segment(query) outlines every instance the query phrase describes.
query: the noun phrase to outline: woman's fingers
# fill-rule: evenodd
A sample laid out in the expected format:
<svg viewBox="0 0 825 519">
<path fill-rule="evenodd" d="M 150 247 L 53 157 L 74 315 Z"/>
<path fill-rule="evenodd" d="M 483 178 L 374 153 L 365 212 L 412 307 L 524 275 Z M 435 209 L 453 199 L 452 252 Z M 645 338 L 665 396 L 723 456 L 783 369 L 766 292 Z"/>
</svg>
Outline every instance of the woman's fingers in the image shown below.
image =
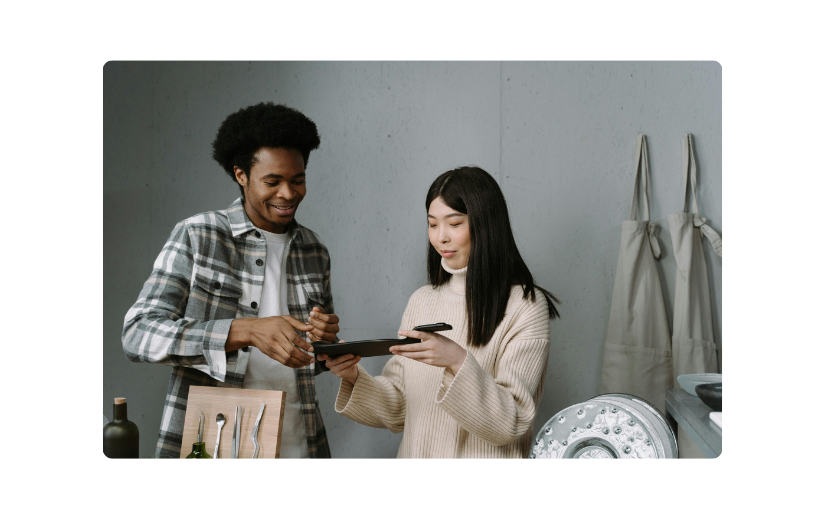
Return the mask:
<svg viewBox="0 0 825 519">
<path fill-rule="evenodd" d="M 429 344 L 425 342 L 420 343 L 393 345 L 390 349 L 391 353 L 396 353 L 413 352 L 422 351 L 430 349 Z"/>
<path fill-rule="evenodd" d="M 397 333 L 402 336 L 425 340 L 432 338 L 436 334 L 429 332 L 425 332 L 413 330 L 404 330 Z"/>
<path fill-rule="evenodd" d="M 335 366 L 335 374 L 343 373 L 347 371 L 357 364 L 360 359 L 361 358 L 357 356 L 347 361 L 345 361 Z M 332 372 L 332 368 L 331 369 Z"/>
<path fill-rule="evenodd" d="M 331 370 L 333 366 L 337 366 L 355 357 L 353 354 L 347 354 L 334 357 L 328 357 L 327 364 L 326 364 Z"/>
<path fill-rule="evenodd" d="M 396 355 L 398 355 L 414 360 L 427 363 L 427 361 L 431 361 L 433 359 L 433 355 L 431 351 L 427 350 L 428 351 L 406 352 L 396 352 Z"/>
</svg>

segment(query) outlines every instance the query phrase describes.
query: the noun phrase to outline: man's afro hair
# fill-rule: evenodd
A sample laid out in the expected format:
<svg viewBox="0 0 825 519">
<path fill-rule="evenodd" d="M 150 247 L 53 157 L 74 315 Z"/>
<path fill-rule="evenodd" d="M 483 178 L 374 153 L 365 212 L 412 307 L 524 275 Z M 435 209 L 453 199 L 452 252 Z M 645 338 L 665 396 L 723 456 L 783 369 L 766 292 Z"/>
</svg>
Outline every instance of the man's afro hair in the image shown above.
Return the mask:
<svg viewBox="0 0 825 519">
<path fill-rule="evenodd" d="M 266 102 L 244 108 L 228 116 L 222 123 L 212 144 L 212 156 L 230 176 L 236 182 L 233 166 L 237 166 L 248 175 L 255 160 L 254 155 L 263 147 L 294 149 L 302 153 L 306 165 L 311 151 L 317 149 L 320 143 L 320 138 L 315 123 L 303 114 L 291 108 Z"/>
</svg>

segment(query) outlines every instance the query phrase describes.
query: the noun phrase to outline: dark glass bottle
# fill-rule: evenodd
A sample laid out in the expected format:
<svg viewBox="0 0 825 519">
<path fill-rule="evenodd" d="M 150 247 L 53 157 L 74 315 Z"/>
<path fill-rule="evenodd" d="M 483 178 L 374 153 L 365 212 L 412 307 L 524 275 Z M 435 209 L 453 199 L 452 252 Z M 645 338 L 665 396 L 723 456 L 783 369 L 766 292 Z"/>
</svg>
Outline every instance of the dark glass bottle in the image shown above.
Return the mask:
<svg viewBox="0 0 825 519">
<path fill-rule="evenodd" d="M 127 419 L 127 408 L 125 398 L 115 398 L 113 408 L 113 420 L 103 428 L 103 453 L 109 458 L 139 458 L 139 433 L 137 425 Z"/>
<path fill-rule="evenodd" d="M 205 442 L 193 442 L 192 452 L 185 458 L 202 459 L 213 459 L 208 453 L 205 446 Z"/>
</svg>

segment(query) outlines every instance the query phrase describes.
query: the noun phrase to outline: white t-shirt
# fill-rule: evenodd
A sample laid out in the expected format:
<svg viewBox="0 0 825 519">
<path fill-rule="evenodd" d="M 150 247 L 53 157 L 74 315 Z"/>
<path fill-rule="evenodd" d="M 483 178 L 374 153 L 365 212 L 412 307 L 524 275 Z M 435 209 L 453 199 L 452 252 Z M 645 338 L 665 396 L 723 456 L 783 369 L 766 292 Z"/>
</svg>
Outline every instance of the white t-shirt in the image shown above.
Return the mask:
<svg viewBox="0 0 825 519">
<path fill-rule="evenodd" d="M 277 361 L 268 357 L 256 348 L 252 346 L 242 388 L 286 391 L 286 399 L 282 430 L 280 453 L 280 458 L 308 458 L 308 451 L 304 421 L 301 409 L 301 402 L 294 369 L 283 365 Z M 267 249 L 264 280 L 258 317 L 265 317 L 289 314 L 286 297 L 286 251 L 289 240 L 289 234 L 276 234 L 258 229 L 267 241 Z"/>
</svg>

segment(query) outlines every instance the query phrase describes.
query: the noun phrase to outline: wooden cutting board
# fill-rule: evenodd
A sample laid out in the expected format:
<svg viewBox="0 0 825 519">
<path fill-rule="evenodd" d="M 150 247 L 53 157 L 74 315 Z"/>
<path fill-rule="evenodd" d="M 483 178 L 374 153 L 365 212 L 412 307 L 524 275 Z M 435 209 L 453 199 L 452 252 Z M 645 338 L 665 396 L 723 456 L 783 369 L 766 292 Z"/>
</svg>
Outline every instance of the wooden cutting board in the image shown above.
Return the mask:
<svg viewBox="0 0 825 519">
<path fill-rule="evenodd" d="M 219 458 L 227 459 L 231 458 L 236 406 L 244 406 L 241 421 L 239 458 L 251 458 L 254 450 L 251 434 L 262 404 L 266 404 L 261 420 L 257 439 L 260 446 L 258 458 L 278 458 L 280 453 L 280 442 L 286 394 L 281 391 L 195 386 L 191 386 L 189 392 L 180 458 L 184 458 L 191 453 L 193 443 L 197 441 L 199 418 L 198 410 L 203 412 L 205 419 L 203 434 L 203 441 L 210 456 L 214 456 L 214 451 L 218 428 L 216 417 L 218 413 L 223 413 L 226 421 L 221 431 Z"/>
</svg>

